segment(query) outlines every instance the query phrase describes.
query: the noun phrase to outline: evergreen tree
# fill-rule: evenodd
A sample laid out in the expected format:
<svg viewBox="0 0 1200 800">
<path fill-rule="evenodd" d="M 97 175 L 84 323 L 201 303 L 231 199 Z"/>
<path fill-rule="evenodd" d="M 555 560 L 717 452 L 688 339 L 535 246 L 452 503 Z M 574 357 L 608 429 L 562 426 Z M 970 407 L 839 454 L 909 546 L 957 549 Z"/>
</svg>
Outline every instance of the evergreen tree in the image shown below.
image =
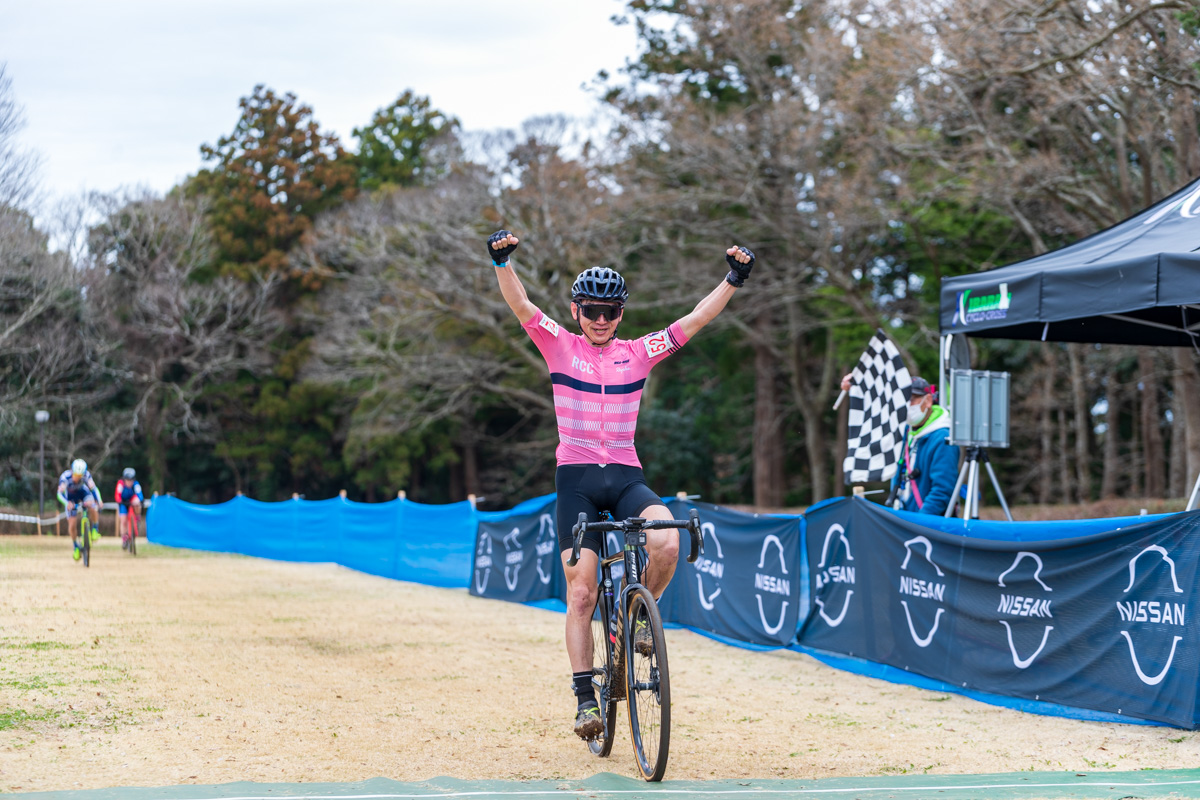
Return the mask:
<svg viewBox="0 0 1200 800">
<path fill-rule="evenodd" d="M 213 164 L 193 178 L 188 191 L 208 197 L 210 226 L 218 248 L 217 271 L 245 279 L 254 274 L 278 274 L 300 278 L 303 289 L 313 290 L 320 286 L 320 276 L 311 272 L 291 276 L 287 253 L 311 227 L 313 219 L 321 212 L 353 196 L 356 172 L 335 134 L 321 132 L 310 107 L 298 103 L 295 94 L 278 95 L 261 84 L 239 102 L 242 112 L 233 132 L 213 145 L 204 144 L 200 149 L 205 161 Z"/>
</svg>

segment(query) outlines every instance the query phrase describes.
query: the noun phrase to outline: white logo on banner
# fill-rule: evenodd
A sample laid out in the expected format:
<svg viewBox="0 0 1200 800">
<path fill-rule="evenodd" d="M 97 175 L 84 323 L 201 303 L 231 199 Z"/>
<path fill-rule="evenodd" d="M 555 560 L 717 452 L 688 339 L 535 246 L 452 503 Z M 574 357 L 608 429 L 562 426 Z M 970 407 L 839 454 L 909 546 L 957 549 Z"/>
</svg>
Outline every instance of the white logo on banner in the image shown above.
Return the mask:
<svg viewBox="0 0 1200 800">
<path fill-rule="evenodd" d="M 706 522 L 701 524 L 702 539 L 709 536 L 715 548 L 716 559 L 708 558 L 702 554 L 692 565 L 696 572 L 699 600 L 702 607 L 710 612 L 715 606 L 714 600 L 721 592 L 720 582 L 723 576 L 724 565 L 722 548 L 713 523 Z M 706 595 L 704 577 L 707 573 L 716 583 L 716 588 L 712 593 Z M 705 548 L 706 552 L 712 553 L 711 549 Z"/>
<path fill-rule="evenodd" d="M 557 547 L 557 535 L 554 521 L 550 514 L 544 512 L 539 518 L 539 535 L 535 549 L 537 558 L 536 565 L 541 583 L 547 585 L 551 582 L 553 566 L 548 564 L 548 571 L 543 569 L 543 563 L 548 555 L 552 555 Z"/>
<path fill-rule="evenodd" d="M 832 563 L 828 566 L 830 546 L 835 536 L 841 542 L 847 561 L 854 561 L 849 542 L 842 525 L 835 523 L 827 531 L 822 549 L 821 559 L 817 566 L 818 572 L 815 579 L 816 591 L 820 592 L 823 587 L 832 583 L 854 584 L 856 567 Z M 824 600 L 819 597 L 814 597 L 814 602 L 818 607 L 818 613 L 830 627 L 838 627 L 845 618 L 854 589 L 847 589 L 840 614 L 832 618 L 826 613 Z"/>
<path fill-rule="evenodd" d="M 1190 194 L 1162 208 L 1144 221 L 1142 225 L 1152 225 L 1173 211 L 1178 211 L 1180 217 L 1187 219 L 1200 216 L 1200 186 Z"/>
<path fill-rule="evenodd" d="M 524 559 L 524 554 L 517 539 L 520 533 L 520 527 L 515 527 L 503 540 L 505 547 L 505 566 L 504 571 L 505 581 L 509 591 L 515 591 L 518 581 L 520 567 Z"/>
<path fill-rule="evenodd" d="M 770 635 L 776 634 L 783 626 L 789 601 L 785 599 L 780 610 L 778 622 L 773 625 L 768 623 L 764 609 L 762 592 L 788 597 L 790 593 L 790 580 L 784 576 L 788 576 L 782 543 L 774 534 L 767 536 L 764 540 L 757 569 L 763 570 L 766 564 L 768 548 L 773 544 L 777 550 L 779 565 L 782 574 L 778 576 L 768 573 L 756 572 L 754 582 L 759 612 L 764 631 Z"/>
<path fill-rule="evenodd" d="M 1186 604 L 1154 600 L 1149 601 L 1132 599 L 1124 602 L 1117 600 L 1116 605 L 1121 622 L 1177 626 L 1184 628 Z M 1121 630 L 1120 634 L 1126 639 L 1134 669 L 1139 679 L 1144 683 L 1151 686 L 1161 683 L 1171 667 L 1181 635 L 1173 635 L 1170 652 L 1165 665 L 1157 675 L 1149 676 L 1143 670 L 1139 661 L 1132 636 L 1128 630 Z M 1149 545 L 1129 561 L 1129 583 L 1123 593 L 1129 593 L 1135 584 L 1137 563 L 1140 558 L 1150 552 L 1157 553 L 1168 568 L 1173 592 L 1179 594 L 1183 593 L 1176 576 L 1175 564 L 1165 549 L 1158 545 Z"/>
<path fill-rule="evenodd" d="M 997 612 L 1019 617 L 1034 617 L 1052 619 L 1051 599 L 1012 594 L 1001 593 Z M 1006 629 L 1008 642 L 1014 665 L 1020 669 L 1025 669 L 1029 667 L 1044 648 L 1053 625 L 1045 625 L 1039 646 L 1028 658 L 1020 658 L 1014 641 L 1012 625 L 1006 620 L 998 620 Z M 998 577 L 998 587 L 1008 588 L 1004 579 L 1018 567 L 1023 560 L 1030 559 L 1036 564 L 1033 578 L 1045 592 L 1053 591 L 1040 577 L 1044 565 L 1040 557 L 1033 552 L 1021 551 L 1016 556 L 1012 564 Z"/>
<path fill-rule="evenodd" d="M 475 563 L 475 584 L 476 592 L 481 594 L 485 591 L 490 575 L 492 564 L 492 537 L 487 532 L 482 532 L 478 542 Z"/>
<path fill-rule="evenodd" d="M 901 575 L 899 593 L 916 598 L 929 599 L 939 603 L 944 602 L 945 583 L 921 579 L 910 576 Z M 938 577 L 944 577 L 944 573 L 932 558 L 932 543 L 925 536 L 917 536 L 905 542 L 906 555 L 900 569 L 906 572 L 913 552 L 912 545 L 923 545 L 923 557 L 935 570 Z M 941 616 L 945 610 L 942 606 L 937 605 L 933 626 L 926 637 L 919 636 L 915 630 L 911 613 L 907 600 L 901 600 L 907 618 L 909 630 L 914 642 L 920 647 L 928 647 L 937 631 Z"/>
</svg>

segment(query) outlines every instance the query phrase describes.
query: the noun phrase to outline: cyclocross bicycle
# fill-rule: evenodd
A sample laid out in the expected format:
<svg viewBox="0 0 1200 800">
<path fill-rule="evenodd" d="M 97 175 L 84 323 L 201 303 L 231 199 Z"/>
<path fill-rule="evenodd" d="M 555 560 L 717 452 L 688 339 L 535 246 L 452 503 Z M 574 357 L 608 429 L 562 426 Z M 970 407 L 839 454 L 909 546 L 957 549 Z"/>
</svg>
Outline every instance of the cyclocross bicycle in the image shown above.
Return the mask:
<svg viewBox="0 0 1200 800">
<path fill-rule="evenodd" d="M 647 529 L 687 529 L 691 538 L 691 551 L 687 560 L 692 564 L 702 552 L 703 542 L 697 510 L 691 509 L 688 520 L 651 520 L 635 517 L 620 521 L 608 519 L 590 523 L 582 512 L 572 530 L 574 544 L 568 565 L 577 564 L 585 532 L 601 532 L 599 592 L 592 620 L 593 648 L 593 683 L 602 713 L 604 731 L 587 745 L 593 754 L 606 758 L 612 750 L 618 701 L 627 700 L 630 732 L 639 771 L 646 781 L 660 781 L 666 770 L 670 733 L 670 684 L 664 631 L 655 599 L 641 581 L 647 558 L 645 549 Z M 607 532 L 618 532 L 624 539 L 616 553 L 609 553 Z"/>
<path fill-rule="evenodd" d="M 140 519 L 138 511 L 134 506 L 130 505 L 126 514 L 122 515 L 118 514 L 118 520 L 120 523 L 123 519 L 125 529 L 121 531 L 123 548 L 131 555 L 137 556 L 136 545 L 136 541 L 139 534 L 140 523 Z"/>
<path fill-rule="evenodd" d="M 87 567 L 90 566 L 90 554 L 92 535 L 92 528 L 89 515 L 86 508 L 82 510 L 79 526 L 79 535 L 81 542 L 81 558 L 83 566 Z"/>
</svg>

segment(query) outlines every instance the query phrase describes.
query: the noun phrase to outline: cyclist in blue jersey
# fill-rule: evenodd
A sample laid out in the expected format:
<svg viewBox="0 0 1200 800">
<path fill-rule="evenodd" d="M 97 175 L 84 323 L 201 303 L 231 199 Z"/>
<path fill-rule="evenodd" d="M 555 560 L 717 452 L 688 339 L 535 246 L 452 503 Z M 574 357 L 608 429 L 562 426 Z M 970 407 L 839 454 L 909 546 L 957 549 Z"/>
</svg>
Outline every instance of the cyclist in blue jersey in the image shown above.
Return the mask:
<svg viewBox="0 0 1200 800">
<path fill-rule="evenodd" d="M 122 478 L 118 480 L 115 488 L 114 499 L 118 505 L 119 523 L 118 528 L 121 532 L 123 549 L 128 549 L 128 531 L 126 515 L 132 510 L 135 515 L 139 513 L 144 503 L 144 496 L 142 488 L 136 478 L 136 470 L 128 467 L 123 470 Z"/>
<path fill-rule="evenodd" d="M 77 517 L 80 508 L 86 509 L 92 524 L 92 542 L 99 538 L 98 521 L 98 511 L 102 501 L 100 493 L 84 459 L 75 459 L 69 470 L 63 472 L 59 480 L 57 497 L 67 510 L 68 526 L 73 545 L 73 559 L 78 560 L 82 557 L 78 537 L 78 521 Z"/>
</svg>

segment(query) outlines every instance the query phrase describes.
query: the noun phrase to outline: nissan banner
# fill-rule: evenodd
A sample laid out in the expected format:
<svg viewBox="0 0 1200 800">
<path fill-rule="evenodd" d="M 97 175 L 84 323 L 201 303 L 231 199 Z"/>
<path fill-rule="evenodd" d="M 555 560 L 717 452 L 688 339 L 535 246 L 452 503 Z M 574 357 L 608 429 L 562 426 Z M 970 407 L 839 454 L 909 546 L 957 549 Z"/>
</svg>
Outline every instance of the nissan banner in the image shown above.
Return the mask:
<svg viewBox="0 0 1200 800">
<path fill-rule="evenodd" d="M 502 520 L 482 521 L 478 525 L 474 554 L 474 566 L 469 592 L 474 595 L 517 602 L 531 602 L 565 597 L 565 586 L 555 522 L 555 505 L 553 501 L 536 513 L 511 515 Z"/>
<path fill-rule="evenodd" d="M 691 548 L 688 534 L 683 531 L 676 573 L 659 603 L 664 619 L 747 643 L 783 647 L 793 642 L 796 633 L 800 592 L 800 565 L 799 526 L 797 518 L 745 514 L 702 503 L 690 504 L 675 500 L 667 505 L 676 519 L 686 519 L 690 506 L 699 510 L 704 542 L 703 554 L 692 565 L 685 560 Z"/>
<path fill-rule="evenodd" d="M 1196 702 L 1200 647 L 1192 630 L 1200 555 L 1200 512 L 1179 514 L 1106 532 L 1046 541 L 1001 541 L 960 536 L 928 527 L 857 497 L 820 506 L 806 516 L 806 543 L 812 603 L 798 639 L 801 646 L 860 657 L 975 690 L 1155 720 L 1190 729 L 1198 727 Z"/>
</svg>

